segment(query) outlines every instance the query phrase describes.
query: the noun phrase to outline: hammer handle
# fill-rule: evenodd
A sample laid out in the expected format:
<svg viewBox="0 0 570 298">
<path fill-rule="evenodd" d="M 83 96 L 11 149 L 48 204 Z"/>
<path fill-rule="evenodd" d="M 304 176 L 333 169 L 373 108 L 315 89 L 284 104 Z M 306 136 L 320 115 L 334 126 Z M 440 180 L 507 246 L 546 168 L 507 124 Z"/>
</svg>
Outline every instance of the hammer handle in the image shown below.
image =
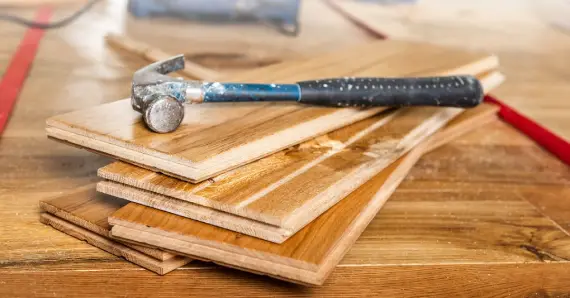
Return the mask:
<svg viewBox="0 0 570 298">
<path fill-rule="evenodd" d="M 479 81 L 474 76 L 449 76 L 447 77 L 391 78 L 352 78 L 328 79 L 298 82 L 297 84 L 252 84 L 230 83 L 204 83 L 201 90 L 203 102 L 270 101 L 295 101 L 307 104 L 324 106 L 353 107 L 387 106 L 391 107 L 408 106 L 429 106 L 460 107 L 467 108 L 477 106 L 483 99 L 483 89 Z"/>
<path fill-rule="evenodd" d="M 308 104 L 330 106 L 353 107 L 380 106 L 429 106 L 462 107 L 466 108 L 477 106 L 483 99 L 483 89 L 479 81 L 474 76 L 448 76 L 443 77 L 395 78 L 352 78 L 330 79 L 298 82 L 301 92 L 299 102 Z"/>
</svg>

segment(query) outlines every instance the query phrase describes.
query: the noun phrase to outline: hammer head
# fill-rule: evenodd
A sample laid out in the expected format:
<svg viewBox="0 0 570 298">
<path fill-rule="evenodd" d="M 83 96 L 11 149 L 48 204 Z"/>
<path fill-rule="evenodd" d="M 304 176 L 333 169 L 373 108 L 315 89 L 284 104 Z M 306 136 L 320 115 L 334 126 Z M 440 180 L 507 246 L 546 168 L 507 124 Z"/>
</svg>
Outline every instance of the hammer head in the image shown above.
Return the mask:
<svg viewBox="0 0 570 298">
<path fill-rule="evenodd" d="M 186 90 L 188 83 L 182 80 L 173 78 L 166 75 L 167 74 L 184 68 L 184 55 L 179 55 L 166 60 L 153 63 L 135 72 L 133 78 L 132 85 L 131 102 L 133 109 L 143 114 L 143 118 L 148 127 L 155 132 L 164 133 L 174 131 L 180 124 L 184 117 L 184 109 L 183 104 L 186 97 Z"/>
</svg>

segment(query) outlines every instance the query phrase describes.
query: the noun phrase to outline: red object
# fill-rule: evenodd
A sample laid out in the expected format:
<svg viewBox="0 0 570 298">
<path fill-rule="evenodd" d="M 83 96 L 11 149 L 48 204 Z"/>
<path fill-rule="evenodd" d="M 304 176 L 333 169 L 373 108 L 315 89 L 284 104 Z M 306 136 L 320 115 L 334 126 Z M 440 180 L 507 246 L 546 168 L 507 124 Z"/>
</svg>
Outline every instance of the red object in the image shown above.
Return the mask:
<svg viewBox="0 0 570 298">
<path fill-rule="evenodd" d="M 533 139 L 546 149 L 555 155 L 564 162 L 570 165 L 570 144 L 566 141 L 539 124 L 519 113 L 509 106 L 502 102 L 488 95 L 485 100 L 500 106 L 499 116 L 525 134 Z"/>
<path fill-rule="evenodd" d="M 552 153 L 568 165 L 570 165 L 570 143 L 555 134 L 539 124 L 519 113 L 512 108 L 502 102 L 491 96 L 486 96 L 485 101 L 493 103 L 500 106 L 499 114 L 502 119 L 512 125 L 525 134 L 530 137 L 543 147 Z M 387 39 L 388 36 L 369 26 L 364 22 L 352 16 L 335 3 L 338 0 L 326 0 L 325 2 L 333 9 L 353 23 L 375 37 L 381 39 Z"/>
<path fill-rule="evenodd" d="M 36 55 L 39 44 L 44 34 L 45 30 L 32 28 L 28 30 L 21 41 L 17 50 L 13 56 L 0 82 L 0 136 L 2 135 L 9 118 L 11 112 L 27 77 L 29 71 Z M 35 22 L 48 23 L 52 15 L 52 8 L 45 7 L 38 10 L 34 19 Z"/>
</svg>

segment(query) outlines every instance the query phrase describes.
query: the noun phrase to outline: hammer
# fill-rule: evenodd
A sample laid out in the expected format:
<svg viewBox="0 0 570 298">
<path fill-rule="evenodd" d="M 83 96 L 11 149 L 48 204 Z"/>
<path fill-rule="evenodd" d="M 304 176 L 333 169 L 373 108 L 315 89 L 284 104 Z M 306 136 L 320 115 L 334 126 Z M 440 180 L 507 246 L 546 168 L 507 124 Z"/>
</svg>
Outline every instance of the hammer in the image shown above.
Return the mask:
<svg viewBox="0 0 570 298">
<path fill-rule="evenodd" d="M 166 74 L 183 69 L 185 61 L 182 54 L 163 61 L 153 63 L 135 72 L 132 84 L 131 102 L 133 109 L 141 113 L 148 128 L 155 132 L 166 133 L 176 130 L 184 118 L 184 103 L 220 102 L 292 101 L 304 104 L 339 107 L 361 107 L 384 106 L 392 107 L 411 106 L 436 106 L 470 108 L 479 105 L 483 98 L 483 89 L 481 83 L 475 77 L 468 75 L 433 77 L 390 78 L 348 77 L 303 81 L 292 84 L 254 84 L 190 81 L 171 77 Z"/>
</svg>

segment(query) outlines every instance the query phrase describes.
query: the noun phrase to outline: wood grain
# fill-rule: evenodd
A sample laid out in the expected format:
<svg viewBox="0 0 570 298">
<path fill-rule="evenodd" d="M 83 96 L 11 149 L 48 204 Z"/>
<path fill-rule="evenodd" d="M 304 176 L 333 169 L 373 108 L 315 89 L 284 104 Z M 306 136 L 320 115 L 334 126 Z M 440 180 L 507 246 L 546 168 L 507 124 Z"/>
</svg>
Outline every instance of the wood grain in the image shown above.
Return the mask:
<svg viewBox="0 0 570 298">
<path fill-rule="evenodd" d="M 406 152 L 429 136 L 462 111 L 458 109 L 422 108 L 407 108 L 388 114 L 380 114 L 334 132 L 254 162 L 200 184 L 193 184 L 124 163 L 118 162 L 98 170 L 98 176 L 119 183 L 101 182 L 96 186 L 99 191 L 144 205 L 277 243 L 281 243 L 364 183 Z M 503 79 L 500 73 L 492 73 L 480 78 L 486 92 L 501 84 Z M 491 109 L 487 106 L 481 106 L 481 114 Z"/>
<path fill-rule="evenodd" d="M 127 205 L 109 217 L 109 221 L 113 226 L 112 237 L 153 245 L 202 259 L 206 259 L 232 267 L 264 274 L 291 281 L 309 284 L 321 284 L 346 253 L 423 152 L 430 149 L 430 141 L 426 141 L 416 147 L 403 157 L 388 167 L 374 178 L 359 188 L 282 244 L 275 244 L 154 209 L 133 203 Z M 430 140 L 438 144 L 438 140 L 446 140 L 446 132 L 456 136 L 459 131 L 465 132 L 473 128 L 471 120 L 482 121 L 480 116 L 495 117 L 490 113 L 472 113 L 472 117 L 464 117 L 437 134 Z"/>
<path fill-rule="evenodd" d="M 138 248 L 139 246 L 122 244 L 117 241 L 111 240 L 107 238 L 69 222 L 47 213 L 43 213 L 39 216 L 41 222 L 69 235 L 110 253 L 116 256 L 121 257 L 131 262 L 147 269 L 161 275 L 165 274 L 190 262 L 190 258 L 179 256 L 174 256 L 166 260 L 159 260 L 141 252 Z"/>
<path fill-rule="evenodd" d="M 96 184 L 90 184 L 65 193 L 52 198 L 41 200 L 39 203 L 41 211 L 49 213 L 83 229 L 87 230 L 106 238 L 110 238 L 110 231 L 111 227 L 108 223 L 107 217 L 112 214 L 128 203 L 128 201 L 112 197 L 96 192 L 95 188 Z M 175 257 L 175 255 L 156 249 L 140 246 L 135 246 L 128 245 L 132 248 L 159 260 L 164 261 Z"/>
<path fill-rule="evenodd" d="M 128 99 L 54 117 L 47 120 L 47 131 L 49 136 L 113 155 L 118 158 L 144 165 L 158 171 L 194 182 L 202 181 L 215 175 L 322 134 L 374 115 L 384 109 L 341 109 L 303 106 L 296 104 L 274 103 L 247 103 L 207 104 L 187 106 L 185 119 L 178 130 L 169 134 L 154 134 L 144 127 L 139 114 L 133 111 Z M 225 80 L 256 82 L 287 82 L 335 76 L 387 76 L 453 74 L 476 74 L 495 69 L 498 63 L 495 57 L 480 53 L 459 51 L 426 45 L 395 42 L 377 42 L 334 53 L 326 54 L 310 59 L 278 64 L 226 78 Z"/>
<path fill-rule="evenodd" d="M 274 242 L 281 243 L 335 204 L 409 150 L 418 143 L 425 139 L 462 111 L 458 109 L 420 108 L 412 108 L 399 111 L 394 115 L 378 116 L 341 130 L 322 141 L 323 145 L 316 148 L 303 145 L 297 148 L 310 148 L 309 154 L 303 154 L 307 150 L 289 151 L 286 156 L 294 156 L 287 162 L 263 161 L 262 164 L 271 164 L 272 168 L 255 171 L 259 164 L 239 171 L 238 175 L 229 174 L 220 181 L 199 187 L 195 193 L 184 193 L 183 198 L 191 197 L 182 201 L 113 182 L 100 182 L 97 186 L 98 191 L 159 209 Z M 258 179 L 266 172 L 274 172 L 273 179 Z M 205 207 L 184 201 L 197 202 L 205 202 Z M 283 154 L 276 158 L 268 157 L 273 160 L 283 159 Z M 209 206 L 216 206 L 216 210 L 212 210 Z M 178 189 L 186 190 L 185 185 Z M 243 194 L 235 192 L 241 189 Z M 165 177 L 158 177 L 160 182 Z"/>
<path fill-rule="evenodd" d="M 210 57 L 207 65 L 224 72 L 237 71 L 228 59 L 241 63 L 239 70 L 275 61 L 298 59 L 368 41 L 366 33 L 334 13 L 320 1 L 302 1 L 301 36 L 291 39 L 263 26 L 210 26 L 166 19 L 136 20 L 126 16 L 124 1 L 105 1 L 64 29 L 48 31 L 0 144 L 0 297 L 43 297 L 66 296 L 99 297 L 192 297 L 225 296 L 270 297 L 408 297 L 428 296 L 483 297 L 564 297 L 570 292 L 570 267 L 567 261 L 541 260 L 540 255 L 558 254 L 566 245 L 555 238 L 570 207 L 569 203 L 570 168 L 502 121 L 486 125 L 426 155 L 421 159 L 371 224 L 391 209 L 391 202 L 405 197 L 428 199 L 443 207 L 448 199 L 480 201 L 483 208 L 488 201 L 532 201 L 540 215 L 532 214 L 531 205 L 499 217 L 491 210 L 470 221 L 484 224 L 461 237 L 464 230 L 459 229 L 465 213 L 453 215 L 448 211 L 421 215 L 433 228 L 416 232 L 417 222 L 407 226 L 405 209 L 399 208 L 398 225 L 377 226 L 372 233 L 364 233 L 322 286 L 317 288 L 300 287 L 272 279 L 197 261 L 162 277 L 39 223 L 38 201 L 99 180 L 95 170 L 110 163 L 110 159 L 48 140 L 45 136 L 45 119 L 51 116 L 127 97 L 133 72 L 145 63 L 105 47 L 103 38 L 109 31 L 124 34 L 174 53 L 186 53 L 196 61 L 201 57 Z M 446 29 L 441 26 L 417 26 L 434 43 L 449 41 L 459 48 L 477 48 L 497 53 L 508 81 L 493 93 L 500 99 L 532 107 L 535 112 L 546 115 L 551 110 L 550 125 L 565 126 L 565 106 L 570 70 L 567 66 L 570 52 L 556 29 L 543 19 L 539 28 L 524 28 L 512 34 L 503 34 L 506 30 L 479 29 L 480 35 L 450 23 L 447 38 L 428 29 Z M 26 28 L 5 22 L 0 24 L 0 74 L 5 69 Z M 521 0 L 502 2 L 496 20 L 508 20 L 509 6 L 542 2 Z M 397 250 L 402 261 L 395 265 L 383 264 L 382 256 L 393 256 Z M 35 10 L 6 10 L 10 13 L 32 19 Z M 75 8 L 57 10 L 54 19 L 60 19 L 73 12 Z M 524 217 L 530 214 L 545 220 L 527 224 Z M 503 259 L 483 260 L 486 255 L 504 255 Z M 447 221 L 452 218 L 459 224 L 447 229 Z M 504 227 L 511 227 L 506 234 L 492 232 L 495 228 L 505 232 Z M 405 254 L 416 254 L 408 263 Z M 536 256 L 524 247 L 541 252 Z M 488 240 L 474 242 L 470 237 Z M 430 261 L 436 253 L 439 261 Z M 467 262 L 478 256 L 479 262 Z M 530 237 L 529 227 L 537 237 Z M 521 27 L 504 25 L 504 29 Z M 433 225 L 441 217 L 440 226 Z"/>
<path fill-rule="evenodd" d="M 375 264 L 370 266 L 339 266 L 331 275 L 327 282 L 321 287 L 304 287 L 271 280 L 267 278 L 216 266 L 189 268 L 185 270 L 177 270 L 167 275 L 155 278 L 140 271 L 100 271 L 89 274 L 79 274 L 70 271 L 56 272 L 20 272 L 9 275 L 6 279 L 8 286 L 0 287 L 0 295 L 23 297 L 31 293 L 37 292 L 36 297 L 50 297 L 51 292 L 66 296 L 96 296 L 100 292 L 109 297 L 148 297 L 149 292 L 161 297 L 201 297 L 213 295 L 228 297 L 241 293 L 250 297 L 414 297 L 429 295 L 435 297 L 457 296 L 472 297 L 563 297 L 570 292 L 570 271 L 566 263 L 560 262 L 549 263 L 535 262 L 512 264 L 499 263 L 487 264 L 482 263 L 445 265 L 429 264 L 418 266 L 408 266 Z M 63 288 L 60 283 L 65 280 L 69 282 Z"/>
<path fill-rule="evenodd" d="M 393 6 L 386 6 L 356 1 L 328 0 L 327 3 L 331 4 L 374 31 L 382 33 L 394 39 L 418 42 L 423 42 L 465 49 L 492 51 L 501 59 L 502 71 L 514 82 L 498 89 L 496 94 L 500 100 L 570 143 L 570 126 L 563 111 L 570 107 L 566 98 L 570 88 L 566 83 L 568 73 L 559 62 L 568 60 L 567 54 L 570 50 L 570 37 L 555 24 L 556 15 L 564 14 L 568 5 L 560 1 L 551 1 L 547 3 L 527 1 L 510 1 L 497 8 L 496 1 L 486 0 L 469 3 L 450 0 L 424 0 L 413 5 Z M 524 72 L 520 69 L 529 70 Z"/>
</svg>

